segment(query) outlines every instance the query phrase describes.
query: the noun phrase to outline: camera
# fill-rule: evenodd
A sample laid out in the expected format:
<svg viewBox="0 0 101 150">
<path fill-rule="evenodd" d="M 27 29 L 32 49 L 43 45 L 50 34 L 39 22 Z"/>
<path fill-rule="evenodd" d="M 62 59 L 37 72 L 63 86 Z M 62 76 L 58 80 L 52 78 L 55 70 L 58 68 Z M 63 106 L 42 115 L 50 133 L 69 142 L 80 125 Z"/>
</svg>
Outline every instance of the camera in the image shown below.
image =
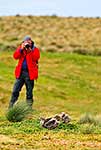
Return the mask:
<svg viewBox="0 0 101 150">
<path fill-rule="evenodd" d="M 24 45 L 27 50 L 30 46 L 29 43 L 25 43 L 25 45 Z"/>
</svg>

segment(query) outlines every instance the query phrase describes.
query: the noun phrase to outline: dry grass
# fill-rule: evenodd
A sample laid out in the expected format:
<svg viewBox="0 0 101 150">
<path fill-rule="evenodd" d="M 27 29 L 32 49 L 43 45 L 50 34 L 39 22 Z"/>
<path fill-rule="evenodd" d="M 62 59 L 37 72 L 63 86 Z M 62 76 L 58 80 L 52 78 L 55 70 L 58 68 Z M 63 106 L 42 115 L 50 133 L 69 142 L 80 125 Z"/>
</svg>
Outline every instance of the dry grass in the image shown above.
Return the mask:
<svg viewBox="0 0 101 150">
<path fill-rule="evenodd" d="M 71 17 L 67 18 L 53 17 L 45 16 L 41 17 L 29 16 L 15 16 L 13 17 L 0 17 L 0 41 L 1 49 L 14 49 L 18 43 L 22 41 L 23 37 L 26 35 L 31 35 L 31 36 L 35 41 L 36 45 L 38 45 L 42 51 L 47 51 L 56 52 L 54 51 L 62 52 L 64 51 L 72 53 L 73 52 L 84 54 L 101 55 L 101 44 L 100 40 L 101 38 L 101 26 L 100 21 L 101 23 L 101 18 L 82 18 L 84 17 L 78 18 L 73 18 Z"/>
</svg>

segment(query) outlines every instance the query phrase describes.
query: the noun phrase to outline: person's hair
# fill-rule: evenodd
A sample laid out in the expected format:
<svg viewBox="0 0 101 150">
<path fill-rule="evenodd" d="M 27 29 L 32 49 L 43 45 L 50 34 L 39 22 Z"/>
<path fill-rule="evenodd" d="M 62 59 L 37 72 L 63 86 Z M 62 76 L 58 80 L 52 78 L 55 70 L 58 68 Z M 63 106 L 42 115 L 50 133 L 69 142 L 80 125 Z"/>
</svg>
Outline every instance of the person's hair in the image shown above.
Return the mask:
<svg viewBox="0 0 101 150">
<path fill-rule="evenodd" d="M 34 41 L 32 41 L 31 49 L 32 48 L 34 47 Z"/>
</svg>

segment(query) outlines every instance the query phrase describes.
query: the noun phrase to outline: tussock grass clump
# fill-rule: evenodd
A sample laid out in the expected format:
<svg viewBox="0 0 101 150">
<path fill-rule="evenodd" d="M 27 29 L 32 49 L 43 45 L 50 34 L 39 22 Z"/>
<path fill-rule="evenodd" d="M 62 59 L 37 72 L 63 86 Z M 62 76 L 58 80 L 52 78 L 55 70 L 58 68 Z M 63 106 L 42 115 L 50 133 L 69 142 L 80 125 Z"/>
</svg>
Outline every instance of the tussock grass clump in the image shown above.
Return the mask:
<svg viewBox="0 0 101 150">
<path fill-rule="evenodd" d="M 97 125 L 101 126 L 101 115 L 96 115 L 95 117 L 95 121 L 96 125 Z"/>
<path fill-rule="evenodd" d="M 81 133 L 86 134 L 90 134 L 94 133 L 94 125 L 92 125 L 86 124 L 86 125 L 82 127 L 81 132 Z"/>
<path fill-rule="evenodd" d="M 101 124 L 101 115 L 97 115 L 95 116 L 90 114 L 90 113 L 87 113 L 83 114 L 80 118 L 79 123 L 82 124 L 92 124 L 100 126 Z"/>
<path fill-rule="evenodd" d="M 96 121 L 94 116 L 89 113 L 87 113 L 83 114 L 80 118 L 79 123 L 82 124 L 88 124 L 86 123 L 92 124 L 96 124 Z"/>
<path fill-rule="evenodd" d="M 21 102 L 16 104 L 11 108 L 9 109 L 6 115 L 7 119 L 12 122 L 19 122 L 26 118 L 30 113 L 31 115 L 31 111 L 32 112 L 30 107 L 24 102 Z"/>
</svg>

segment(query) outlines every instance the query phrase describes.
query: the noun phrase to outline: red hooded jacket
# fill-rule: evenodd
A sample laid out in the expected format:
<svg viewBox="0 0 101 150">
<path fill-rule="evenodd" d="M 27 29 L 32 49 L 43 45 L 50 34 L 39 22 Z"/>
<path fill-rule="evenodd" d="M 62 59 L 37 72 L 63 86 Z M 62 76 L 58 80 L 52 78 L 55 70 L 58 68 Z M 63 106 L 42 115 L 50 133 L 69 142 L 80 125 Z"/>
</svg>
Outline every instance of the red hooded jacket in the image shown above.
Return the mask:
<svg viewBox="0 0 101 150">
<path fill-rule="evenodd" d="M 18 78 L 19 78 L 21 73 L 22 65 L 23 62 L 25 57 L 26 57 L 26 61 L 27 63 L 28 69 L 30 80 L 33 80 L 38 78 L 38 67 L 37 63 L 40 57 L 40 53 L 39 49 L 35 47 L 31 52 L 27 53 L 26 50 L 23 50 L 21 53 L 21 46 L 19 46 L 16 50 L 13 55 L 14 58 L 19 60 L 18 63 L 18 64 L 15 69 L 15 77 Z"/>
</svg>

